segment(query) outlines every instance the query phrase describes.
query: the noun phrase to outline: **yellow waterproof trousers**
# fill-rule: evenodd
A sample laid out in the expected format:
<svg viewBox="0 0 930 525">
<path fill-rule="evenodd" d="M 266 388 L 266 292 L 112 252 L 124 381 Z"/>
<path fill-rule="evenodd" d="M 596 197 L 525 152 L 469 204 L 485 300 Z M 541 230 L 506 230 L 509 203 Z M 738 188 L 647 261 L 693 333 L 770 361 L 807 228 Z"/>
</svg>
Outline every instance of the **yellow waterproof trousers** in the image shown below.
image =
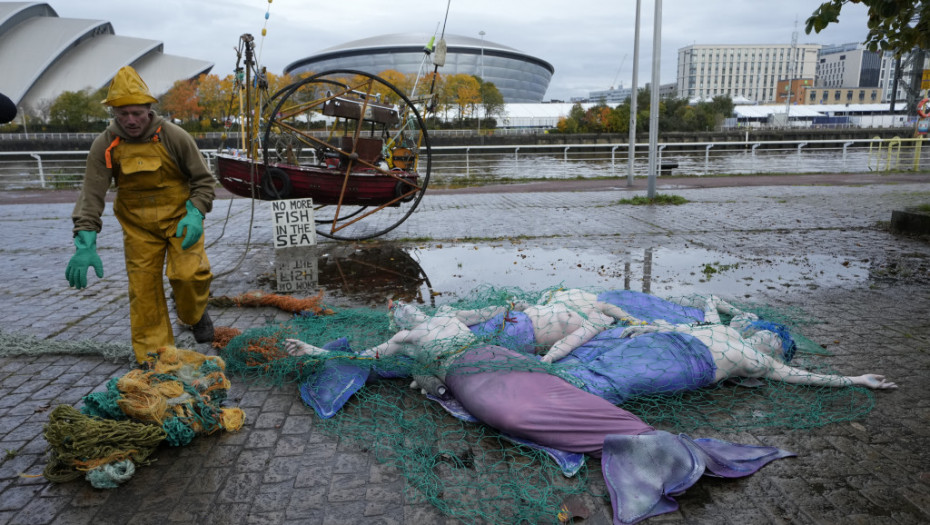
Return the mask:
<svg viewBox="0 0 930 525">
<path fill-rule="evenodd" d="M 185 204 L 189 197 L 189 184 L 161 144 L 156 142 L 137 144 L 123 142 L 118 148 L 120 172 L 114 212 L 123 229 L 125 260 L 128 275 L 132 345 L 138 363 L 152 358 L 149 354 L 164 346 L 174 346 L 173 331 L 163 284 L 163 269 L 172 288 L 180 322 L 192 325 L 198 322 L 206 309 L 212 275 L 209 262 L 205 252 L 203 236 L 187 250 L 180 248 L 184 237 L 176 237 L 177 224 L 186 214 Z"/>
</svg>

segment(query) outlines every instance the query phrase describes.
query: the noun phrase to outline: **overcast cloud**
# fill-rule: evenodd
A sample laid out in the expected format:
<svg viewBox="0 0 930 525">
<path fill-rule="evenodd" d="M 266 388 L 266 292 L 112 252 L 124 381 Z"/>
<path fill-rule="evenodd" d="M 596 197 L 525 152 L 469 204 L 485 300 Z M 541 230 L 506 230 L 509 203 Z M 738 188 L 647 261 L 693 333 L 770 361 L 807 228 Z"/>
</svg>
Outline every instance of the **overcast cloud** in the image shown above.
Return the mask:
<svg viewBox="0 0 930 525">
<path fill-rule="evenodd" d="M 111 22 L 117 35 L 163 41 L 165 52 L 215 62 L 212 72 L 222 77 L 233 72 L 239 35 L 250 32 L 258 39 L 261 62 L 275 75 L 292 62 L 343 42 L 389 33 L 432 33 L 441 31 L 448 1 L 426 0 L 312 2 L 300 0 L 192 0 L 55 0 L 47 2 L 61 17 L 105 20 Z M 451 0 L 445 33 L 476 37 L 484 30 L 486 40 L 516 49 L 549 62 L 556 68 L 545 99 L 567 99 L 618 85 L 631 86 L 636 0 L 542 0 L 519 2 L 512 0 Z M 866 34 L 866 9 L 860 5 L 847 5 L 839 23 L 818 34 L 804 34 L 804 23 L 822 0 L 669 0 L 662 3 L 661 84 L 675 81 L 678 48 L 693 44 L 790 44 L 794 30 L 798 32 L 798 43 L 837 44 L 863 41 Z M 651 81 L 654 1 L 641 2 L 639 85 Z M 267 27 L 267 37 L 261 39 L 261 28 Z"/>
</svg>

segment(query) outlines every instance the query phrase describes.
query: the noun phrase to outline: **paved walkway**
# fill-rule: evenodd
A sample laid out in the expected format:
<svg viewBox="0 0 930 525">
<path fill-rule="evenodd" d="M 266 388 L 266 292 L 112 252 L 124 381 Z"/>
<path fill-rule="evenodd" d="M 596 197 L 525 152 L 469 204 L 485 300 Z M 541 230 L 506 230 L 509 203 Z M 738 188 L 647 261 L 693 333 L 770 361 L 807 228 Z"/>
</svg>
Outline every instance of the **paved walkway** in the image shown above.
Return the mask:
<svg viewBox="0 0 930 525">
<path fill-rule="evenodd" d="M 893 180 L 867 176 L 840 185 L 752 186 L 690 189 L 662 178 L 658 190 L 683 196 L 691 202 L 676 207 L 637 207 L 616 205 L 626 190 L 572 188 L 502 193 L 428 192 L 416 214 L 379 242 L 358 244 L 353 251 L 377 250 L 387 246 L 421 252 L 420 262 L 441 301 L 449 275 L 462 274 L 476 282 L 532 288 L 518 274 L 535 272 L 519 255 L 569 252 L 580 259 L 614 261 L 583 271 L 608 275 L 604 287 L 621 288 L 630 280 L 621 255 L 645 250 L 675 254 L 696 249 L 763 264 L 789 259 L 797 276 L 784 282 L 776 278 L 736 298 L 799 311 L 822 322 L 803 327 L 804 335 L 830 349 L 824 364 L 847 374 L 881 372 L 900 385 L 899 391 L 875 393 L 872 413 L 860 420 L 805 430 L 772 429 L 719 436 L 742 442 L 776 445 L 797 452 L 799 457 L 775 462 L 749 478 L 724 481 L 703 479 L 679 499 L 681 510 L 654 520 L 659 523 L 860 523 L 915 524 L 930 520 L 930 242 L 893 234 L 884 227 L 894 209 L 930 202 L 930 176 L 923 174 Z M 371 453 L 320 432 L 315 415 L 299 400 L 294 388 L 261 387 L 234 378 L 229 400 L 247 411 L 243 431 L 198 438 L 188 447 L 159 449 L 156 464 L 141 468 L 129 482 L 115 490 L 96 490 L 83 480 L 57 485 L 36 476 L 45 466 L 45 442 L 41 432 L 51 406 L 74 403 L 130 368 L 126 361 L 110 362 L 99 355 L 0 356 L 0 524 L 85 523 L 390 523 L 433 524 L 447 520 L 418 497 L 396 470 L 383 467 Z M 73 251 L 70 236 L 70 201 L 10 199 L 0 199 L 0 303 L 5 319 L 0 335 L 7 347 L 38 338 L 46 348 L 64 342 L 128 344 L 127 298 L 119 229 L 109 211 L 98 244 L 107 276 L 81 292 L 68 288 L 62 273 Z M 206 221 L 207 236 L 220 237 L 208 250 L 216 275 L 213 295 L 231 295 L 267 287 L 274 254 L 262 215 L 253 216 L 250 200 L 220 200 Z M 513 255 L 514 268 L 458 268 L 442 257 L 466 234 L 477 251 L 503 250 Z M 662 275 L 677 268 L 674 258 L 657 258 L 631 281 L 659 295 L 673 294 L 686 282 L 702 287 L 694 275 Z M 288 315 L 272 309 L 212 309 L 215 324 L 245 329 L 286 320 Z M 587 523 L 608 523 L 608 505 L 594 497 Z M 196 345 L 185 327 L 175 324 L 178 346 L 208 351 L 208 345 Z M 832 279 L 816 261 L 833 260 L 848 279 Z M 557 267 L 551 281 L 538 283 L 539 290 L 577 273 Z M 337 301 L 348 307 L 364 301 L 344 293 Z M 347 245 L 323 243 L 335 254 Z M 429 239 L 394 245 L 390 239 Z M 604 490 L 595 477 L 591 493 Z"/>
</svg>

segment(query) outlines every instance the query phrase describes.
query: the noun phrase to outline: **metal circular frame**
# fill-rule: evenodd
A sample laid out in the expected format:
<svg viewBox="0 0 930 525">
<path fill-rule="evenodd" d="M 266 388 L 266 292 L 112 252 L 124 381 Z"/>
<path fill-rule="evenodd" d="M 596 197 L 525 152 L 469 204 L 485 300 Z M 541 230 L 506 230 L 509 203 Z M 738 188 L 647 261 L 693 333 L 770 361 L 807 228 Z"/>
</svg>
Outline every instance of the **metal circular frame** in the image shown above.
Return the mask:
<svg viewBox="0 0 930 525">
<path fill-rule="evenodd" d="M 319 235 L 338 240 L 364 240 L 382 235 L 396 228 L 410 216 L 420 203 L 429 181 L 431 169 L 431 145 L 424 121 L 415 104 L 397 87 L 380 77 L 356 70 L 332 70 L 310 76 L 286 87 L 274 94 L 266 107 L 275 106 L 267 115 L 262 147 L 265 170 L 293 167 L 299 171 L 300 154 L 312 153 L 316 171 L 325 170 L 341 176 L 342 189 L 337 202 L 314 203 L 316 230 Z M 352 202 L 351 192 L 370 183 L 390 184 L 390 196 L 379 202 Z M 326 119 L 329 137 L 322 139 L 314 131 L 297 128 L 306 121 L 308 129 L 314 116 Z M 300 185 L 291 171 L 291 199 L 300 197 Z M 333 144 L 337 124 L 345 125 L 340 144 Z M 266 198 L 277 200 L 286 196 L 271 194 L 275 184 L 262 185 L 268 189 Z M 381 140 L 381 150 L 375 158 L 370 150 L 378 144 L 376 138 Z M 358 110 L 354 119 L 338 113 Z M 393 121 L 392 111 L 396 111 L 396 125 Z M 334 122 L 330 132 L 329 119 Z"/>
</svg>

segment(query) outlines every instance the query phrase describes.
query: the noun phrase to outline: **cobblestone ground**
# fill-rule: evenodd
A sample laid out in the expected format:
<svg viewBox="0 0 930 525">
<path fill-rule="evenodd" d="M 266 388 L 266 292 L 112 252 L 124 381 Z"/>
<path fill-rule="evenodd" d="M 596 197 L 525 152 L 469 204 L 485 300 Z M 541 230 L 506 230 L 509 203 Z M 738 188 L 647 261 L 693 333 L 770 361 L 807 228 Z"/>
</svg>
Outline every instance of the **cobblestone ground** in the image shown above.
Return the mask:
<svg viewBox="0 0 930 525">
<path fill-rule="evenodd" d="M 679 498 L 680 510 L 651 520 L 656 523 L 807 523 L 916 524 L 930 520 L 930 242 L 886 230 L 892 210 L 930 202 L 930 179 L 907 184 L 873 184 L 861 186 L 741 187 L 670 191 L 691 201 L 684 206 L 644 207 L 617 205 L 617 200 L 630 195 L 612 191 L 485 194 L 428 194 L 414 216 L 377 243 L 362 243 L 349 251 L 378 250 L 388 246 L 415 254 L 440 301 L 475 282 L 540 289 L 585 276 L 603 288 L 635 287 L 665 296 L 685 288 L 714 291 L 715 281 L 681 270 L 674 255 L 701 250 L 762 268 L 784 263 L 788 275 L 759 275 L 744 292 L 727 290 L 724 296 L 799 311 L 818 322 L 805 326 L 803 335 L 829 348 L 826 364 L 844 374 L 883 373 L 900 385 L 900 390 L 874 393 L 874 409 L 863 419 L 805 430 L 771 429 L 714 436 L 741 442 L 774 445 L 796 452 L 799 457 L 773 462 L 751 477 L 737 480 L 703 479 Z M 57 404 L 73 404 L 129 369 L 129 363 L 90 355 L 0 356 L 0 524 L 131 523 L 395 523 L 428 524 L 450 522 L 408 487 L 398 470 L 383 466 L 368 450 L 322 432 L 317 418 L 292 388 L 259 386 L 232 378 L 229 400 L 247 411 L 244 430 L 198 438 L 186 447 L 158 449 L 156 463 L 139 469 L 130 481 L 114 490 L 95 490 L 84 479 L 55 485 L 40 477 L 46 462 L 43 426 Z M 129 324 L 120 232 L 109 210 L 98 243 L 107 276 L 81 291 L 69 289 L 62 273 L 72 253 L 69 204 L 1 204 L 0 308 L 4 309 L 3 341 L 46 349 L 74 341 L 128 344 Z M 213 295 L 231 295 L 265 287 L 275 254 L 268 239 L 268 215 L 252 215 L 249 200 L 218 201 L 206 224 L 207 236 L 222 237 L 208 249 L 217 277 Z M 525 275 L 549 276 L 519 262 L 561 250 L 582 260 L 611 261 L 606 268 L 554 269 L 548 282 L 530 282 Z M 272 309 L 213 308 L 215 324 L 245 329 L 286 320 L 289 315 Z M 505 251 L 517 267 L 476 269 L 447 264 L 454 248 L 464 245 L 481 253 Z M 609 523 L 609 508 L 602 498 L 586 497 L 592 515 L 584 523 Z M 345 306 L 368 304 L 368 300 L 332 287 L 332 301 Z M 209 352 L 209 346 L 195 344 L 186 327 L 175 325 L 178 346 Z M 591 494 L 604 494 L 597 464 L 591 464 Z M 334 253 L 345 249 L 345 243 L 326 242 L 321 247 Z"/>
</svg>

